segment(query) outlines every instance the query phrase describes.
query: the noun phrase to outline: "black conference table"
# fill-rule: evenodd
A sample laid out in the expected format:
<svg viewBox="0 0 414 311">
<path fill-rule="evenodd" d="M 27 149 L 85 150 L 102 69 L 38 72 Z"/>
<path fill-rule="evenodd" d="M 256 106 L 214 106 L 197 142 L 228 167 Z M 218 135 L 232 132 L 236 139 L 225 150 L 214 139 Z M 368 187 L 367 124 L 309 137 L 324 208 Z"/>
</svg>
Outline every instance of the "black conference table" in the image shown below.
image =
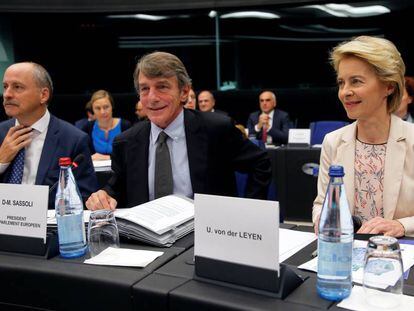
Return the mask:
<svg viewBox="0 0 414 311">
<path fill-rule="evenodd" d="M 301 285 L 283 300 L 258 294 L 251 291 L 231 288 L 194 279 L 193 248 L 193 233 L 176 242 L 171 248 L 157 248 L 122 240 L 121 246 L 127 248 L 159 250 L 166 252 L 145 268 L 113 267 L 82 264 L 85 258 L 68 260 L 57 257 L 47 260 L 39 257 L 0 252 L 0 273 L 1 277 L 0 310 L 25 310 L 37 308 L 43 310 L 287 310 L 337 310 L 336 304 L 319 298 L 316 292 L 316 273 L 298 270 L 297 266 L 309 260 L 312 252 L 316 249 L 316 240 L 284 262 L 306 280 Z M 404 288 L 406 294 L 414 295 L 414 274 L 412 270 Z M 296 227 L 292 225 L 281 224 L 281 227 L 309 231 L 311 227 Z"/>
<path fill-rule="evenodd" d="M 345 310 L 336 306 L 336 303 L 321 299 L 318 295 L 316 289 L 316 273 L 299 270 L 297 266 L 311 259 L 311 255 L 318 245 L 316 240 L 288 259 L 284 263 L 306 280 L 295 290 L 283 300 L 254 293 L 253 291 L 247 291 L 198 280 L 194 280 L 194 267 L 193 263 L 194 249 L 191 248 L 133 286 L 133 296 L 135 301 L 141 301 L 139 310 L 247 310 L 287 310 L 291 311 L 302 310 Z M 405 294 L 414 295 L 414 272 L 411 271 L 404 288 Z M 298 226 L 295 230 L 308 231 L 312 228 Z"/>
<path fill-rule="evenodd" d="M 101 266 L 84 264 L 85 257 L 73 259 L 64 259 L 58 256 L 48 260 L 41 257 L 0 252 L 0 273 L 1 277 L 0 304 L 0 310 L 21 310 L 37 308 L 51 310 L 135 310 L 134 303 L 131 296 L 131 290 L 132 286 L 172 259 L 176 257 L 192 246 L 194 239 L 192 233 L 178 241 L 171 248 L 160 248 L 134 243 L 121 239 L 121 246 L 125 248 L 148 250 L 163 251 L 163 255 L 144 268 Z"/>
</svg>

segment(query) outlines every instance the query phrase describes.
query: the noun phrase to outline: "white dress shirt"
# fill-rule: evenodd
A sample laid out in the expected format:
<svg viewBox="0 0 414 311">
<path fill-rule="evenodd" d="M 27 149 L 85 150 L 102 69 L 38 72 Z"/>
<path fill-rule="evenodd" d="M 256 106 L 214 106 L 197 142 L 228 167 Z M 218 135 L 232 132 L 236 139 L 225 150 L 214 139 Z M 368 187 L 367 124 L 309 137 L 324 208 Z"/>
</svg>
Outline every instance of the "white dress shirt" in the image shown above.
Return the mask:
<svg viewBox="0 0 414 311">
<path fill-rule="evenodd" d="M 151 122 L 151 127 L 148 162 L 149 163 L 148 170 L 149 199 L 154 200 L 155 151 L 156 151 L 158 136 L 162 130 L 169 136 L 167 143 L 169 150 L 171 162 L 173 178 L 173 193 L 183 195 L 192 198 L 193 196 L 187 150 L 184 122 L 184 111 L 182 111 L 168 127 L 163 130 Z"/>
<path fill-rule="evenodd" d="M 24 169 L 23 173 L 22 184 L 35 184 L 37 173 L 41 155 L 43 148 L 50 120 L 50 113 L 46 110 L 45 114 L 37 121 L 30 127 L 34 130 L 31 133 L 32 142 L 26 147 L 25 152 Z M 10 164 L 11 163 L 2 163 L 0 166 L 0 174 L 4 173 Z M 15 126 L 20 125 L 16 118 Z"/>
</svg>

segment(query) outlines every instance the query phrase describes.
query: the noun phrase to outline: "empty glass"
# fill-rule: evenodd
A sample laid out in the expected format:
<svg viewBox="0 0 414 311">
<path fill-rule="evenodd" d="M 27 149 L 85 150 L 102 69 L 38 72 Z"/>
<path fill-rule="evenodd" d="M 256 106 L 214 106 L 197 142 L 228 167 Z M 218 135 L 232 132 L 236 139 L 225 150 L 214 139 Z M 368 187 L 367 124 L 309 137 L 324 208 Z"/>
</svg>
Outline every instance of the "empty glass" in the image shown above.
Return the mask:
<svg viewBox="0 0 414 311">
<path fill-rule="evenodd" d="M 97 255 L 107 248 L 110 247 L 120 247 L 119 238 L 119 234 L 118 229 L 113 211 L 109 210 L 98 210 L 91 212 L 89 221 L 88 230 L 88 240 L 90 256 L 93 257 Z"/>
<path fill-rule="evenodd" d="M 401 303 L 403 290 L 403 267 L 400 247 L 396 238 L 385 236 L 374 236 L 369 239 L 365 256 L 363 283 L 367 302 L 371 305 L 383 309 L 387 309 L 395 307 Z"/>
</svg>

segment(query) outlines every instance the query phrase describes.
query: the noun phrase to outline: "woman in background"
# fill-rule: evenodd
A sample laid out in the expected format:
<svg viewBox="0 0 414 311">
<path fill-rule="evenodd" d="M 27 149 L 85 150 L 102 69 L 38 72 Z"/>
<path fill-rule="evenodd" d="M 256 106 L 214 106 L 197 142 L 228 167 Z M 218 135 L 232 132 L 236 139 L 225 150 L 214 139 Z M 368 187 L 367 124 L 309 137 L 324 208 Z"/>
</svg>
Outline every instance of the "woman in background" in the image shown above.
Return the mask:
<svg viewBox="0 0 414 311">
<path fill-rule="evenodd" d="M 120 133 L 128 129 L 131 125 L 129 121 L 122 119 L 113 117 L 114 102 L 110 93 L 104 90 L 99 90 L 94 92 L 90 101 L 95 118 L 95 121 L 88 122 L 84 127 L 83 130 L 88 133 L 92 141 L 91 151 L 93 160 L 109 160 L 112 152 L 112 143 L 115 137 Z"/>
<path fill-rule="evenodd" d="M 313 205 L 313 220 L 316 232 L 329 179 L 328 172 L 330 164 L 343 165 L 345 173 L 344 182 L 349 206 L 352 214 L 362 219 L 362 226 L 357 233 L 382 234 L 397 237 L 414 234 L 414 125 L 404 121 L 393 114 L 399 107 L 404 90 L 404 78 L 405 66 L 400 54 L 393 43 L 385 39 L 365 36 L 361 36 L 350 41 L 339 44 L 331 53 L 332 64 L 337 74 L 338 96 L 344 107 L 349 118 L 357 121 L 349 125 L 326 135 L 322 146 L 318 184 L 318 194 Z"/>
<path fill-rule="evenodd" d="M 184 108 L 191 109 L 196 109 L 196 95 L 193 89 L 191 88 L 188 96 L 188 100 L 186 104 L 185 103 Z"/>
</svg>

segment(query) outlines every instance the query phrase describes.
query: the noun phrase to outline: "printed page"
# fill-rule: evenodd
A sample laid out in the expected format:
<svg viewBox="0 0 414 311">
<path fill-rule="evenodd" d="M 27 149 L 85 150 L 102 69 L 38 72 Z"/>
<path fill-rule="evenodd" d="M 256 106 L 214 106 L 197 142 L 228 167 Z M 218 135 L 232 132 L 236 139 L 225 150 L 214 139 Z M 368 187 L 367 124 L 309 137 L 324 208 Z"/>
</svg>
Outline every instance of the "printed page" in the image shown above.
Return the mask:
<svg viewBox="0 0 414 311">
<path fill-rule="evenodd" d="M 115 211 L 115 216 L 132 222 L 137 224 L 158 234 L 162 234 L 193 218 L 194 218 L 194 203 L 189 199 L 173 195 L 169 195 L 128 209 L 120 209 Z"/>
</svg>

